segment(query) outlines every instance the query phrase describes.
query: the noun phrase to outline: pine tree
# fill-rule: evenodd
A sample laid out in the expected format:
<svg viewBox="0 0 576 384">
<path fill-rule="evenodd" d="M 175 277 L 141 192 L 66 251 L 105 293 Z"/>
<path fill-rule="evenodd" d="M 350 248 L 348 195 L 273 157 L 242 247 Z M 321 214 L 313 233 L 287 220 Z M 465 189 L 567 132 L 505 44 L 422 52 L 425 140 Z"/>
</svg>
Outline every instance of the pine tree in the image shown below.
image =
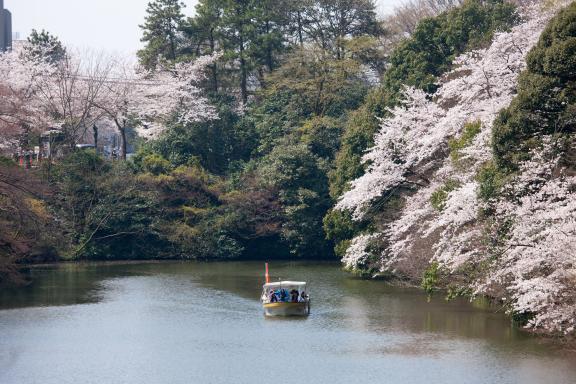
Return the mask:
<svg viewBox="0 0 576 384">
<path fill-rule="evenodd" d="M 38 32 L 37 30 L 33 29 L 27 40 L 28 42 L 24 49 L 24 55 L 30 60 L 42 59 L 50 63 L 54 63 L 64 58 L 66 54 L 66 50 L 58 38 L 45 30 Z"/>
<path fill-rule="evenodd" d="M 147 15 L 145 23 L 139 27 L 144 31 L 144 35 L 141 41 L 147 44 L 143 49 L 138 51 L 138 56 L 142 65 L 150 70 L 158 64 L 159 57 L 172 61 L 176 59 L 179 45 L 179 34 L 183 23 L 184 17 L 182 9 L 185 5 L 177 0 L 155 0 L 148 4 Z"/>
<path fill-rule="evenodd" d="M 222 23 L 223 11 L 225 0 L 200 0 L 196 7 L 196 15 L 186 21 L 182 28 L 184 39 L 183 45 L 180 50 L 182 54 L 195 58 L 205 55 L 212 55 L 222 47 Z M 208 89 L 217 93 L 221 87 L 221 70 L 218 62 L 214 62 L 210 69 L 210 76 Z"/>
</svg>

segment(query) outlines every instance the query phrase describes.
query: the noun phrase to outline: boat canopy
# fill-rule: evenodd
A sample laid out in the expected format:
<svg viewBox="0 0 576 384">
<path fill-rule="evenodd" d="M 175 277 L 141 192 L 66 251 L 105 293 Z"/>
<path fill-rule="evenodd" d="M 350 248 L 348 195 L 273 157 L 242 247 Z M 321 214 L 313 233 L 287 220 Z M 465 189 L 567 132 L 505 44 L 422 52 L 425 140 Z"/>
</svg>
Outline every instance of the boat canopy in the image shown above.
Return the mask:
<svg viewBox="0 0 576 384">
<path fill-rule="evenodd" d="M 262 286 L 266 289 L 282 288 L 293 287 L 303 288 L 306 286 L 306 282 L 292 281 L 281 281 L 277 282 L 267 283 Z"/>
</svg>

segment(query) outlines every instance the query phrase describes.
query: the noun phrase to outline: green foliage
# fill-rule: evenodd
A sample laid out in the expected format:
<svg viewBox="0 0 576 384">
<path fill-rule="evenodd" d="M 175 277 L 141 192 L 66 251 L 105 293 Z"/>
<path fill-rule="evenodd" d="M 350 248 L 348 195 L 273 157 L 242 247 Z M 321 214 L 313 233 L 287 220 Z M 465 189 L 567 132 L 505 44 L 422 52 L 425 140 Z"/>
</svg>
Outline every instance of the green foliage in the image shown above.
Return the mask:
<svg viewBox="0 0 576 384">
<path fill-rule="evenodd" d="M 506 179 L 505 176 L 493 161 L 489 161 L 481 167 L 477 174 L 476 178 L 479 183 L 479 189 L 478 194 L 481 199 L 485 201 L 488 201 L 493 198 L 497 197 L 499 192 L 504 185 Z"/>
<path fill-rule="evenodd" d="M 5 167 L 15 166 L 16 164 L 13 160 L 7 157 L 0 155 L 0 166 L 7 166 Z"/>
<path fill-rule="evenodd" d="M 176 167 L 196 161 L 210 173 L 229 176 L 229 190 L 221 196 L 225 202 L 211 213 L 217 218 L 212 224 L 230 234 L 244 246 L 255 246 L 247 234 L 253 231 L 263 231 L 257 239 L 268 237 L 287 245 L 293 254 L 315 257 L 331 254 L 322 230 L 322 219 L 330 206 L 327 173 L 339 147 L 346 113 L 359 107 L 363 101 L 370 85 L 365 78 L 364 63 L 376 68 L 381 55 L 376 37 L 380 32 L 373 2 L 368 0 L 308 2 L 201 0 L 197 7 L 196 16 L 180 24 L 184 40 L 178 41 L 177 60 L 185 60 L 222 50 L 222 58 L 211 67 L 205 85 L 218 100 L 220 119 L 206 123 L 191 124 L 185 127 L 174 125 L 134 160 L 138 168 L 150 171 L 150 154 L 160 155 Z M 261 86 L 255 93 L 256 98 L 242 118 L 233 112 L 234 101 L 219 96 L 231 90 L 247 105 L 249 89 L 248 78 L 258 81 Z M 240 192 L 256 198 L 267 196 L 278 201 L 267 224 L 261 219 L 261 214 L 247 201 L 239 197 Z M 157 7 L 149 6 L 147 24 L 156 20 L 152 10 L 160 14 L 158 1 Z M 165 164 L 159 168 L 156 160 L 154 174 L 165 172 Z M 247 219 L 247 211 L 256 214 L 257 220 Z M 168 42 L 169 32 L 156 33 Z M 146 49 L 155 47 L 150 39 Z M 253 224 L 243 226 L 242 219 Z M 253 179 L 258 187 L 246 182 Z M 139 58 L 146 65 L 144 55 Z"/>
<path fill-rule="evenodd" d="M 347 3 L 334 2 L 285 3 L 281 6 L 273 2 L 239 2 L 233 16 L 224 4 L 215 32 L 229 27 L 220 38 L 226 50 L 224 61 L 235 60 L 242 82 L 242 70 L 259 72 L 257 76 L 263 87 L 255 93 L 256 98 L 241 121 L 244 126 L 253 127 L 258 139 L 258 146 L 250 161 L 238 169 L 238 173 L 230 175 L 236 189 L 244 184 L 242 178 L 253 172 L 258 183 L 266 190 L 274 190 L 280 207 L 279 216 L 275 215 L 270 236 L 280 236 L 276 241 L 286 244 L 293 255 L 312 257 L 324 257 L 331 254 L 331 241 L 326 242 L 321 220 L 330 207 L 327 174 L 339 148 L 346 113 L 360 106 L 366 95 L 369 85 L 365 79 L 362 65 L 375 57 L 375 42 L 365 35 L 371 19 L 367 17 L 357 21 L 355 32 L 337 37 L 328 35 L 328 21 L 340 8 L 354 12 L 358 9 L 368 15 L 374 6 L 363 0 Z M 314 36 L 309 44 L 288 50 L 275 42 L 274 31 L 286 23 L 294 23 L 292 7 L 297 7 L 303 18 L 311 17 L 310 23 L 321 23 L 326 35 Z M 227 208 L 226 216 L 228 223 L 236 223 L 236 213 Z M 321 16 L 306 11 L 313 6 L 327 12 Z M 266 44 L 255 49 L 254 41 L 261 41 L 264 35 Z M 246 15 L 252 15 L 250 25 L 241 22 Z M 345 17 L 354 19 L 361 14 L 341 14 Z M 241 36 L 245 44 L 243 52 L 238 40 Z M 284 54 L 282 61 L 275 56 L 283 50 Z M 302 33 L 313 33 L 311 27 Z M 209 5 L 210 1 L 204 1 L 202 7 Z M 245 10 L 248 3 L 253 10 Z M 303 39 L 312 38 L 303 34 Z"/>
<path fill-rule="evenodd" d="M 287 16 L 285 8 L 270 0 L 259 1 L 251 0 L 232 1 L 228 0 L 201 0 L 196 8 L 196 16 L 188 20 L 182 27 L 184 43 L 180 51 L 181 55 L 196 57 L 201 55 L 214 53 L 217 49 L 224 52 L 220 62 L 211 67 L 211 74 L 208 88 L 216 92 L 228 89 L 239 89 L 242 103 L 247 104 L 249 91 L 248 82 L 251 75 L 261 79 L 265 70 L 271 71 L 277 67 L 279 61 L 279 57 L 286 49 L 283 30 L 286 26 Z"/>
<path fill-rule="evenodd" d="M 468 49 L 490 41 L 494 32 L 509 28 L 518 19 L 513 5 L 499 0 L 481 1 L 469 0 L 464 2 L 461 6 L 435 17 L 422 20 L 418 25 L 413 35 L 402 43 L 393 52 L 390 59 L 391 66 L 384 76 L 384 83 L 387 88 L 395 91 L 399 90 L 402 84 L 411 85 L 422 89 L 428 92 L 433 92 L 437 89 L 436 78 L 450 68 L 450 64 L 456 55 Z"/>
<path fill-rule="evenodd" d="M 79 237 L 75 255 L 86 258 L 107 259 L 145 259 L 162 257 L 160 252 L 165 243 L 157 228 L 160 209 L 155 191 L 149 189 L 139 184 L 130 169 L 120 162 L 114 166 L 108 173 L 97 181 L 98 195 L 86 213 L 85 222 Z"/>
<path fill-rule="evenodd" d="M 75 233 L 79 234 L 83 232 L 93 201 L 97 200 L 100 194 L 99 185 L 101 178 L 109 172 L 111 168 L 111 164 L 107 163 L 92 151 L 76 151 L 62 161 L 54 170 L 52 175 L 57 186 L 63 193 L 65 197 L 62 207 L 65 215 L 69 217 L 69 221 Z"/>
<path fill-rule="evenodd" d="M 534 313 L 526 312 L 521 312 L 513 311 L 512 314 L 512 320 L 517 326 L 522 327 L 526 326 L 529 322 L 529 321 L 533 319 L 535 315 Z"/>
<path fill-rule="evenodd" d="M 344 39 L 343 42 L 343 46 L 348 53 L 349 57 L 353 57 L 358 61 L 376 71 L 377 75 L 382 75 L 386 71 L 387 55 L 387 51 L 382 49 L 381 44 L 380 35 L 386 35 L 386 32 L 378 27 L 378 30 L 375 35 L 369 34 L 352 38 L 348 40 Z"/>
<path fill-rule="evenodd" d="M 244 175 L 239 183 L 238 188 L 227 192 L 222 198 L 224 204 L 221 209 L 219 222 L 231 236 L 238 240 L 245 250 L 244 255 L 253 258 L 280 258 L 289 256 L 288 244 L 282 238 L 282 226 L 286 219 L 283 206 L 279 200 L 278 194 L 275 188 L 267 188 L 253 175 Z"/>
<path fill-rule="evenodd" d="M 359 231 L 359 224 L 352 220 L 351 213 L 348 211 L 344 211 L 332 209 L 324 216 L 323 221 L 324 230 L 326 234 L 326 238 L 337 242 L 348 239 L 351 239 Z"/>
<path fill-rule="evenodd" d="M 448 290 L 445 300 L 453 300 L 459 297 L 470 297 L 472 294 L 472 289 L 466 286 L 449 285 Z"/>
<path fill-rule="evenodd" d="M 258 154 L 267 154 L 285 137 L 296 131 L 301 124 L 307 119 L 313 115 L 312 106 L 308 105 L 302 101 L 298 94 L 289 90 L 280 90 L 276 91 L 271 88 L 253 109 L 252 109 L 248 118 L 252 121 L 254 125 L 259 138 Z"/>
<path fill-rule="evenodd" d="M 221 179 L 209 174 L 199 166 L 183 166 L 173 169 L 167 160 L 155 153 L 142 155 L 136 167 L 124 162 L 109 163 L 87 150 L 73 154 L 56 166 L 54 183 L 62 193 L 61 215 L 70 227 L 71 237 L 72 258 L 109 259 L 176 258 L 199 259 L 232 258 L 240 256 L 243 252 L 242 236 L 238 229 L 242 223 L 229 218 L 229 211 L 223 207 Z M 141 170 L 146 173 L 134 173 L 134 169 Z"/>
<path fill-rule="evenodd" d="M 325 241 L 324 234 L 322 230 L 322 217 L 330 206 L 329 201 L 326 197 L 321 195 L 313 190 L 300 188 L 296 191 L 289 191 L 281 196 L 281 200 L 284 206 L 286 221 L 283 226 L 282 231 L 282 236 L 290 244 L 290 252 L 296 256 L 313 259 L 325 257 L 331 253 L 331 244 Z"/>
<path fill-rule="evenodd" d="M 284 64 L 286 54 L 304 47 L 312 47 L 321 48 L 324 58 L 336 61 L 356 56 L 364 63 L 374 63 L 378 54 L 375 40 L 369 41 L 365 38 L 379 35 L 381 30 L 376 19 L 375 4 L 370 0 L 338 1 L 297 1 L 251 0 L 232 1 L 228 0 L 200 0 L 196 8 L 196 16 L 190 19 L 183 25 L 184 43 L 180 51 L 183 56 L 196 57 L 205 54 L 211 54 L 217 49 L 223 51 L 223 55 L 219 63 L 212 65 L 208 88 L 214 91 L 229 90 L 239 91 L 241 102 L 246 105 L 251 91 L 248 83 L 255 78 L 265 89 L 267 84 L 266 75 L 273 72 Z"/>
<path fill-rule="evenodd" d="M 69 228 L 72 253 L 67 257 L 104 258 L 150 258 L 161 245 L 160 235 L 154 230 L 159 210 L 154 193 L 138 183 L 128 163 L 108 163 L 91 151 L 76 151 L 54 167 L 53 185 L 61 192 L 60 214 Z"/>
<path fill-rule="evenodd" d="M 29 44 L 25 46 L 24 54 L 28 60 L 37 60 L 39 59 L 44 60 L 50 63 L 55 63 L 63 59 L 66 55 L 66 50 L 59 39 L 55 36 L 44 30 L 43 29 L 40 33 L 34 28 L 27 39 Z"/>
<path fill-rule="evenodd" d="M 239 257 L 244 250 L 241 244 L 236 240 L 228 235 L 223 231 L 211 225 L 210 220 L 197 226 L 191 226 L 181 223 L 177 223 L 173 226 L 169 237 L 172 243 L 179 245 L 177 249 L 181 253 L 181 257 L 185 259 L 199 259 L 203 260 L 220 259 L 233 259 Z"/>
<path fill-rule="evenodd" d="M 205 258 L 237 257 L 242 251 L 242 246 L 226 232 L 224 227 L 216 220 L 219 203 L 218 179 L 211 176 L 199 167 L 180 167 L 173 170 L 169 163 L 157 154 L 143 155 L 139 167 L 149 173 L 135 174 L 131 163 L 109 163 L 89 151 L 80 151 L 69 156 L 56 166 L 54 184 L 62 193 L 61 215 L 70 228 L 73 253 L 68 256 L 96 259 Z"/>
<path fill-rule="evenodd" d="M 172 166 L 186 165 L 197 158 L 201 166 L 212 173 L 228 175 L 230 183 L 227 188 L 232 189 L 219 196 L 221 200 L 210 212 L 214 219 L 210 224 L 237 241 L 249 254 L 264 254 L 273 248 L 274 253 L 286 255 L 286 249 L 300 257 L 325 257 L 332 254 L 332 241 L 326 241 L 321 220 L 330 207 L 327 174 L 330 162 L 339 148 L 343 117 L 347 111 L 359 107 L 369 85 L 360 78 L 361 68 L 359 61 L 346 58 L 336 61 L 317 49 L 303 49 L 294 53 L 271 75 L 266 77 L 266 88 L 257 93 L 258 99 L 241 119 L 230 109 L 231 100 L 223 100 L 219 105 L 221 118 L 217 121 L 194 124 L 184 127 L 174 125 L 158 140 L 147 147 L 147 154 L 156 153 L 168 160 Z M 201 222 L 179 226 L 179 240 L 192 233 L 202 237 Z M 136 157 L 135 164 L 143 170 L 150 167 L 144 163 L 145 156 L 144 152 Z M 273 214 L 266 216 L 253 204 L 257 201 L 270 208 Z M 265 244 L 266 240 L 276 246 Z"/>
<path fill-rule="evenodd" d="M 294 134 L 302 125 L 307 125 L 302 129 L 320 129 L 319 124 L 331 129 L 333 137 L 341 127 L 341 123 L 335 120 L 340 118 L 348 111 L 357 108 L 365 97 L 368 86 L 360 77 L 362 75 L 359 61 L 351 59 L 334 60 L 319 49 L 303 49 L 292 53 L 276 71 L 266 78 L 267 87 L 258 93 L 258 103 L 250 114 L 261 140 L 260 153 L 267 153 L 288 135 Z M 329 146 L 329 152 L 338 147 L 339 141 L 331 136 Z"/>
<path fill-rule="evenodd" d="M 373 36 L 379 36 L 382 32 L 381 28 L 376 18 L 376 6 L 374 1 L 370 0 L 350 0 L 346 1 L 334 0 L 324 0 L 320 1 L 316 1 L 302 2 L 310 6 L 304 9 L 304 28 L 309 39 L 330 50 L 334 58 L 340 59 L 346 56 L 347 52 L 349 37 L 359 37 L 368 35 Z"/>
<path fill-rule="evenodd" d="M 421 282 L 421 286 L 427 294 L 431 295 L 433 293 L 437 290 L 440 277 L 440 268 L 438 262 L 433 262 L 425 271 Z"/>
<path fill-rule="evenodd" d="M 378 121 L 375 109 L 368 103 L 358 110 L 351 113 L 341 139 L 341 143 L 340 150 L 336 153 L 335 166 L 329 175 L 330 179 L 330 194 L 335 201 L 348 187 L 348 182 L 362 175 L 364 167 L 361 163 L 361 158 L 365 150 L 373 144 L 373 138 L 378 129 Z M 370 99 L 375 92 L 373 92 L 367 97 Z"/>
<path fill-rule="evenodd" d="M 322 229 L 322 219 L 330 206 L 325 168 L 322 161 L 310 151 L 305 144 L 278 146 L 263 159 L 258 170 L 259 176 L 266 185 L 279 189 L 279 200 L 283 207 L 285 219 L 282 229 L 282 236 L 290 245 L 291 253 L 301 257 L 322 257 L 329 253 L 330 245 L 326 243 Z"/>
<path fill-rule="evenodd" d="M 576 132 L 576 124 L 573 117 L 576 110 L 576 28 L 576 4 L 572 3 L 552 19 L 542 34 L 537 44 L 529 53 L 527 57 L 528 68 L 520 75 L 518 83 L 518 94 L 509 107 L 501 111 L 494 124 L 492 145 L 497 167 L 503 172 L 515 172 L 520 162 L 529 159 L 531 149 L 540 147 L 542 135 L 553 135 L 557 138 L 565 137 Z"/>
<path fill-rule="evenodd" d="M 342 130 L 342 126 L 341 121 L 330 117 L 315 117 L 305 122 L 298 130 L 297 133 L 301 142 L 307 145 L 313 154 L 321 158 L 331 160 L 333 159 L 339 147 Z"/>
<path fill-rule="evenodd" d="M 340 259 L 341 259 L 345 256 L 346 252 L 350 246 L 351 244 L 351 240 L 344 240 L 337 243 L 334 248 L 334 252 L 336 256 Z"/>
<path fill-rule="evenodd" d="M 232 162 L 239 161 L 248 161 L 257 144 L 257 137 L 254 127 L 249 119 L 242 119 L 234 112 L 229 104 L 230 100 L 222 97 L 218 101 L 219 118 L 211 121 L 192 123 L 188 125 L 173 124 L 159 139 L 151 143 L 149 151 L 156 152 L 169 161 L 173 167 L 192 164 L 197 161 L 208 171 L 217 174 L 223 174 L 227 172 Z"/>
<path fill-rule="evenodd" d="M 142 161 L 143 169 L 146 171 L 156 175 L 169 173 L 171 166 L 169 162 L 161 156 L 157 154 L 151 154 L 144 157 Z"/>
<path fill-rule="evenodd" d="M 449 140 L 450 155 L 451 159 L 454 163 L 458 162 L 460 158 L 460 150 L 465 148 L 472 144 L 472 142 L 476 136 L 480 133 L 481 129 L 481 123 L 479 120 L 474 122 L 469 122 L 464 125 L 463 131 L 461 135 L 458 139 L 454 138 Z"/>
<path fill-rule="evenodd" d="M 180 44 L 179 35 L 184 18 L 182 11 L 183 4 L 178 0 L 154 0 L 149 2 L 146 11 L 147 15 L 144 24 L 139 27 L 143 30 L 143 36 L 141 40 L 146 46 L 137 52 L 140 62 L 146 69 L 154 69 L 160 60 L 164 59 L 174 61 L 177 56 L 177 52 Z"/>
<path fill-rule="evenodd" d="M 300 188 L 304 188 L 313 190 L 326 185 L 323 181 L 326 177 L 323 170 L 320 166 L 319 159 L 310 151 L 306 145 L 300 144 L 275 147 L 271 153 L 264 157 L 259 168 L 259 174 L 264 182 L 270 185 L 285 191 L 295 191 Z"/>
<path fill-rule="evenodd" d="M 457 189 L 461 184 L 456 180 L 449 179 L 445 182 L 443 186 L 438 189 L 431 194 L 430 201 L 431 204 L 435 210 L 440 211 L 444 210 L 445 206 L 449 193 Z"/>
<path fill-rule="evenodd" d="M 351 243 L 351 239 L 362 229 L 362 225 L 355 221 L 353 221 L 349 211 L 344 211 L 332 209 L 323 217 L 323 227 L 327 239 L 335 243 L 334 252 L 337 257 L 342 258 Z"/>
</svg>

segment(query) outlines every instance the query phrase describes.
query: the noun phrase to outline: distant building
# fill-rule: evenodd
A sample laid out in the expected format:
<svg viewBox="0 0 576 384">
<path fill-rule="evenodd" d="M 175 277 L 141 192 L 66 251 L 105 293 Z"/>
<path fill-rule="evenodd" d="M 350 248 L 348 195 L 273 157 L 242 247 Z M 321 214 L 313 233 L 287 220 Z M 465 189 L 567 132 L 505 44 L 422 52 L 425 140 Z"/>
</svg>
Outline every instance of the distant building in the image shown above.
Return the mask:
<svg viewBox="0 0 576 384">
<path fill-rule="evenodd" d="M 4 0 L 0 0 L 0 51 L 4 51 L 12 49 L 12 17 L 10 11 L 4 9 Z"/>
</svg>

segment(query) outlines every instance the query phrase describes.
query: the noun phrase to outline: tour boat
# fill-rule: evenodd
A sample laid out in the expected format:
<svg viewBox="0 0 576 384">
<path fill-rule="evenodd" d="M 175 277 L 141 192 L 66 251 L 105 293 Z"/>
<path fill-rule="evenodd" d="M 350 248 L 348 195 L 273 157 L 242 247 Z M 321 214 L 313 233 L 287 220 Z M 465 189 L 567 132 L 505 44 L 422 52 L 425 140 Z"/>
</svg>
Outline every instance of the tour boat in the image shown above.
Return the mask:
<svg viewBox="0 0 576 384">
<path fill-rule="evenodd" d="M 306 282 L 294 281 L 287 281 L 269 282 L 268 266 L 266 263 L 266 282 L 263 286 L 261 299 L 263 306 L 265 316 L 307 316 L 310 312 L 310 299 L 306 287 Z"/>
</svg>

